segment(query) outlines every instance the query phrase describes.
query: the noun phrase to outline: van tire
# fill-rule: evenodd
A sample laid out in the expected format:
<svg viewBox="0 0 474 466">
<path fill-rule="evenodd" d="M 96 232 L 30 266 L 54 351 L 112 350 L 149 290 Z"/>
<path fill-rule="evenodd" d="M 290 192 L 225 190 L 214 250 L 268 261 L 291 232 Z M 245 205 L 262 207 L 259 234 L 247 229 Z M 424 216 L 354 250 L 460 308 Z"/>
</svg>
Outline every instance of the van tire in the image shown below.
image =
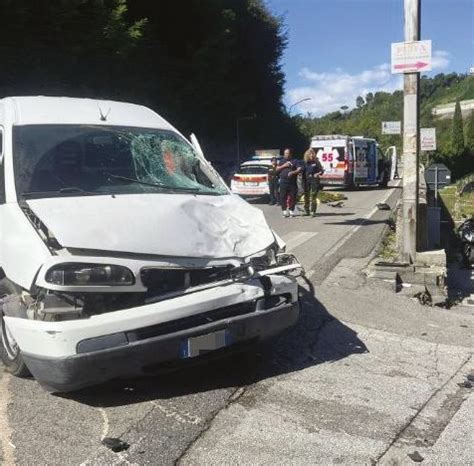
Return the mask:
<svg viewBox="0 0 474 466">
<path fill-rule="evenodd" d="M 17 377 L 25 378 L 31 375 L 22 357 L 21 352 L 15 341 L 9 333 L 4 320 L 4 314 L 3 309 L 0 305 L 0 358 L 8 372 Z M 18 293 L 17 287 L 11 282 L 5 278 L 0 280 L 0 299 L 6 296 L 10 296 Z"/>
</svg>

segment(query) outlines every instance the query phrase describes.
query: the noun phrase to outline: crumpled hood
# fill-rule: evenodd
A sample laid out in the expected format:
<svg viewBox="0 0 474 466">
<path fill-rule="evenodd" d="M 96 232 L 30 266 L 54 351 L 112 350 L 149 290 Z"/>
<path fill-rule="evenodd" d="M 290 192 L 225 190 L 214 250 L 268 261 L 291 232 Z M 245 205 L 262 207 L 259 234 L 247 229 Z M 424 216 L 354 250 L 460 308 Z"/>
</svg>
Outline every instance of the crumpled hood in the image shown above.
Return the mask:
<svg viewBox="0 0 474 466">
<path fill-rule="evenodd" d="M 29 200 L 28 205 L 53 234 L 63 247 L 72 248 L 180 257 L 209 258 L 226 258 L 237 257 L 242 258 L 263 250 L 274 242 L 274 236 L 266 221 L 262 212 L 235 195 L 211 196 L 199 196 L 183 194 L 142 194 L 138 195 L 95 196 L 69 197 Z"/>
</svg>

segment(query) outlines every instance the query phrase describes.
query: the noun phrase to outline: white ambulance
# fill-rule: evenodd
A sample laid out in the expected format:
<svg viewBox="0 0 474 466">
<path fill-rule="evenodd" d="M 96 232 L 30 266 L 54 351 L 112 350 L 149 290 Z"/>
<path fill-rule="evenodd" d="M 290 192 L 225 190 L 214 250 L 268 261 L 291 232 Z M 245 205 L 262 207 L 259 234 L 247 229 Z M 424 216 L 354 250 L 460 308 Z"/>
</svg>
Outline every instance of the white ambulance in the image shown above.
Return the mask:
<svg viewBox="0 0 474 466">
<path fill-rule="evenodd" d="M 321 179 L 322 186 L 339 186 L 353 188 L 363 185 L 377 185 L 385 187 L 390 179 L 391 167 L 391 158 L 382 152 L 375 139 L 360 136 L 334 135 L 318 135 L 311 138 L 311 146 L 315 151 L 324 169 L 324 173 Z"/>
</svg>

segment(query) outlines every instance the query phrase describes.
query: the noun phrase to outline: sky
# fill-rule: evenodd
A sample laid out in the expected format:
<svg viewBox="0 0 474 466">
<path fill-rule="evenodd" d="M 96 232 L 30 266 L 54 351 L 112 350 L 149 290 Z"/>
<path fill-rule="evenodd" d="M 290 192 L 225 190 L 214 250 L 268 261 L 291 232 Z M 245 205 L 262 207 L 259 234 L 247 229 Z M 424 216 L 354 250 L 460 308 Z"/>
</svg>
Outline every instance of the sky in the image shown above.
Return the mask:
<svg viewBox="0 0 474 466">
<path fill-rule="evenodd" d="M 288 46 L 282 61 L 286 82 L 284 102 L 289 107 L 300 99 L 312 98 L 292 108 L 292 113 L 311 113 L 316 116 L 337 110 L 345 104 L 353 108 L 357 96 L 381 90 L 390 92 L 401 88 L 402 80 L 401 75 L 392 75 L 390 71 L 390 43 L 403 41 L 403 0 L 266 0 L 266 4 L 275 15 L 283 16 L 288 38 Z M 421 39 L 432 39 L 433 69 L 428 75 L 455 71 L 465 73 L 474 65 L 474 0 L 421 0 Z"/>
</svg>

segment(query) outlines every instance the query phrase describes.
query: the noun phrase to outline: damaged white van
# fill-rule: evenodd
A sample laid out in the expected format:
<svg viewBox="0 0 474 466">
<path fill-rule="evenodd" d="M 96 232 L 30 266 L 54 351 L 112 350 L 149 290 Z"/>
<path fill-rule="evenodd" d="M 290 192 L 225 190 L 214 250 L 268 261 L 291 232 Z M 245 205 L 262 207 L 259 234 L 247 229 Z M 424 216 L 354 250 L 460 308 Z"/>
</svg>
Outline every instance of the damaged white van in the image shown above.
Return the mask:
<svg viewBox="0 0 474 466">
<path fill-rule="evenodd" d="M 118 102 L 52 97 L 14 97 L 0 100 L 0 356 L 8 371 L 18 376 L 32 375 L 50 391 L 68 391 L 120 377 L 150 374 L 163 362 L 196 357 L 212 351 L 215 355 L 275 335 L 296 322 L 299 311 L 296 276 L 303 271 L 295 258 L 284 252 L 284 245 L 267 224 L 262 213 L 232 193 L 206 161 L 195 138 L 191 144 L 176 129 L 147 107 Z"/>
</svg>

